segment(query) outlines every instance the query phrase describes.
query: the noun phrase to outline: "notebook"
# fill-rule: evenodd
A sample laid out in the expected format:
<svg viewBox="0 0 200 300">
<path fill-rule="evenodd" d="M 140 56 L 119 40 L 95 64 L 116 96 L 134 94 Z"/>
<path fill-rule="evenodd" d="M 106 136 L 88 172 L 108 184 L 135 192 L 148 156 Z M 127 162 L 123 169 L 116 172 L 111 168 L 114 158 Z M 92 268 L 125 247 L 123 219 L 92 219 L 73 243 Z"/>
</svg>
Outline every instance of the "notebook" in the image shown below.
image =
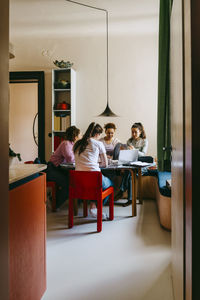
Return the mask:
<svg viewBox="0 0 200 300">
<path fill-rule="evenodd" d="M 138 151 L 140 150 L 134 149 L 130 150 L 120 150 L 119 154 L 118 165 L 127 164 L 132 163 L 130 162 L 134 162 L 138 160 Z"/>
</svg>

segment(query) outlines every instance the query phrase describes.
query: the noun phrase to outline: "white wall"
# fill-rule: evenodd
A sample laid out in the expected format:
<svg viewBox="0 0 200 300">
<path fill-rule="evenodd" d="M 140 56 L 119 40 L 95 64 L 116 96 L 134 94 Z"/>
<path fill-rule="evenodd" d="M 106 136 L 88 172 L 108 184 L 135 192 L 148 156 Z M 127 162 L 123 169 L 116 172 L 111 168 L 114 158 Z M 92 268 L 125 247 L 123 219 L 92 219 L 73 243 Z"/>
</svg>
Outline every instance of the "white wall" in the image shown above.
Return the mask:
<svg viewBox="0 0 200 300">
<path fill-rule="evenodd" d="M 66 30 L 58 31 L 57 35 L 53 32 L 45 32 L 41 26 L 41 36 L 39 31 L 34 32 L 30 32 L 27 27 L 23 36 L 17 32 L 11 22 L 11 40 L 15 47 L 16 58 L 10 61 L 10 71 L 37 70 L 45 70 L 45 105 L 46 159 L 50 157 L 51 141 L 47 133 L 51 131 L 51 69 L 54 68 L 52 61 L 56 59 L 62 59 L 72 61 L 77 72 L 77 94 L 76 115 L 77 125 L 83 132 L 91 121 L 99 122 L 102 126 L 108 122 L 114 122 L 117 126 L 117 130 L 116 134 L 123 143 L 130 137 L 130 130 L 132 123 L 141 121 L 144 125 L 149 143 L 148 155 L 156 156 L 156 137 L 157 133 L 156 129 L 157 117 L 157 81 L 158 59 L 158 18 L 159 4 L 158 0 L 144 1 L 136 1 L 138 15 L 135 15 L 134 9 L 129 11 L 128 7 L 124 7 L 123 14 L 120 16 L 119 12 L 110 12 L 109 23 L 109 103 L 111 108 L 119 117 L 115 118 L 101 117 L 96 117 L 105 109 L 106 103 L 106 57 L 105 52 L 106 46 L 105 31 L 101 32 L 105 25 L 104 16 L 98 18 L 97 24 L 90 22 L 84 23 L 84 27 L 77 28 L 75 23 L 76 31 L 72 31 L 66 26 Z M 152 4 L 152 10 L 144 11 L 144 2 Z M 11 7 L 11 19 L 12 17 L 12 5 Z"/>
</svg>

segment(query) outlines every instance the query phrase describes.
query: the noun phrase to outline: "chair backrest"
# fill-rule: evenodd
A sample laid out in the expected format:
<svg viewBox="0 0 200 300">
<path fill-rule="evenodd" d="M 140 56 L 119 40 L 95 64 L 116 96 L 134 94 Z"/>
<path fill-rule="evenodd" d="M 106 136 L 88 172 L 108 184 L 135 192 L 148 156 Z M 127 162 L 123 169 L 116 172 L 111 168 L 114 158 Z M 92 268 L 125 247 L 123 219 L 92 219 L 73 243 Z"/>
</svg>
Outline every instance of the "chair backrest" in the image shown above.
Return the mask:
<svg viewBox="0 0 200 300">
<path fill-rule="evenodd" d="M 69 191 L 69 196 L 72 198 L 88 199 L 92 200 L 96 200 L 97 198 L 102 196 L 102 175 L 100 171 L 82 171 L 70 170 Z"/>
</svg>

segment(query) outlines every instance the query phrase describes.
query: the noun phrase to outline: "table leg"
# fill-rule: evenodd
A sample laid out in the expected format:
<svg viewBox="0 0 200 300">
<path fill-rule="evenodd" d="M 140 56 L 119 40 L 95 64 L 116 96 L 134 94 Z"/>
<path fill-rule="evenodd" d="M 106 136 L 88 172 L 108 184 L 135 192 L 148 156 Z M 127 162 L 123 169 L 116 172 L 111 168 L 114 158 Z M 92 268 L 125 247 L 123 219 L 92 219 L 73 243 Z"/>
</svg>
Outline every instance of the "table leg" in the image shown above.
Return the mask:
<svg viewBox="0 0 200 300">
<path fill-rule="evenodd" d="M 139 199 L 138 204 L 142 204 L 143 203 L 142 196 L 142 175 L 141 168 L 138 168 L 138 193 Z"/>
<path fill-rule="evenodd" d="M 135 170 L 131 169 L 130 169 L 132 181 L 132 216 L 136 216 L 137 215 L 136 202 L 136 174 Z"/>
</svg>

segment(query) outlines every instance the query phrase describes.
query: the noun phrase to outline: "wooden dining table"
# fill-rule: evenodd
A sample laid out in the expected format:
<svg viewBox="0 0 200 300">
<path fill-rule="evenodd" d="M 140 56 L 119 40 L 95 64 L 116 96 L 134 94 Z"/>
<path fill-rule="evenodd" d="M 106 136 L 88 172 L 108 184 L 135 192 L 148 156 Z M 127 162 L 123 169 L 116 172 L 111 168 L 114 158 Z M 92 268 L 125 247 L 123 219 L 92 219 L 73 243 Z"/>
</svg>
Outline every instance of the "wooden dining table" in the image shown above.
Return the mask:
<svg viewBox="0 0 200 300">
<path fill-rule="evenodd" d="M 141 204 L 143 203 L 142 198 L 142 192 L 141 194 L 142 186 L 142 167 L 137 166 L 133 166 L 129 165 L 130 166 L 118 165 L 109 165 L 108 167 L 104 168 L 101 169 L 104 170 L 119 170 L 124 171 L 126 170 L 130 172 L 131 173 L 132 191 L 132 217 L 137 216 L 137 208 L 136 204 Z M 137 176 L 138 178 L 138 202 L 137 199 L 137 190 L 136 186 L 137 182 Z"/>
<path fill-rule="evenodd" d="M 137 208 L 136 204 L 141 204 L 143 203 L 141 189 L 142 191 L 142 168 L 147 166 L 149 165 L 150 166 L 152 164 L 146 164 L 145 166 L 121 165 L 109 165 L 108 167 L 102 168 L 100 169 L 103 170 L 116 170 L 114 171 L 121 170 L 126 170 L 130 171 L 131 175 L 132 189 L 132 217 L 137 216 Z M 75 169 L 75 164 L 61 164 L 60 166 L 65 169 Z M 137 191 L 136 186 L 137 176 L 138 178 L 138 203 L 137 200 Z"/>
</svg>

